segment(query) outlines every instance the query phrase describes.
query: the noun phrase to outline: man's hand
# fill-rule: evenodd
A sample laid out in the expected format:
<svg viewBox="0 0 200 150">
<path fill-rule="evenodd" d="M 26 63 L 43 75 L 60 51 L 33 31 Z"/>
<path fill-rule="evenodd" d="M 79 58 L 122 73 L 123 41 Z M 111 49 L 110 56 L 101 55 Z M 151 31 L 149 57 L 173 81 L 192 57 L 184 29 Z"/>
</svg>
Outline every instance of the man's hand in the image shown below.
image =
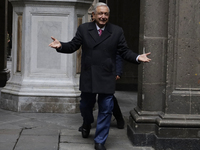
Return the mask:
<svg viewBox="0 0 200 150">
<path fill-rule="evenodd" d="M 119 80 L 120 78 L 121 77 L 117 75 L 116 78 L 116 80 Z"/>
<path fill-rule="evenodd" d="M 48 45 L 51 47 L 57 49 L 61 47 L 61 43 L 56 39 L 57 38 L 51 37 L 53 41 L 53 42 Z"/>
<path fill-rule="evenodd" d="M 149 53 L 141 54 L 138 58 L 139 61 L 144 62 L 150 62 L 152 60 L 146 56 L 150 55 L 150 51 Z"/>
</svg>

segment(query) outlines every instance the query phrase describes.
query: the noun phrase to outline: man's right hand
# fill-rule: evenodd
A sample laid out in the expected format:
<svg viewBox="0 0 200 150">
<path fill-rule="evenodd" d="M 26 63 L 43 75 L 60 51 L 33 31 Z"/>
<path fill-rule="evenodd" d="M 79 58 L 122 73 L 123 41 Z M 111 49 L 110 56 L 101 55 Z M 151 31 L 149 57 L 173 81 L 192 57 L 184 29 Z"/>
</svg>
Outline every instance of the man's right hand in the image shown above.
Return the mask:
<svg viewBox="0 0 200 150">
<path fill-rule="evenodd" d="M 58 49 L 61 47 L 61 43 L 55 38 L 51 36 L 51 37 L 53 41 L 53 42 L 48 45 L 53 48 Z"/>
</svg>

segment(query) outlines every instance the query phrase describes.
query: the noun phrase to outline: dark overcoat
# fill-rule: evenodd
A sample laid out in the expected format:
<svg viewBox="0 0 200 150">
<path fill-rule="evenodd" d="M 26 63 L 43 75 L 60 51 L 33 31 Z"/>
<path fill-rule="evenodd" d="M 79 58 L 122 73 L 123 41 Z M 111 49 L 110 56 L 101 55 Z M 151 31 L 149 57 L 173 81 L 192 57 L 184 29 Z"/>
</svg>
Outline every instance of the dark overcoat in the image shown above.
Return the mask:
<svg viewBox="0 0 200 150">
<path fill-rule="evenodd" d="M 97 93 L 113 94 L 115 92 L 116 74 L 116 56 L 117 52 L 123 59 L 133 63 L 138 63 L 136 59 L 138 55 L 129 49 L 125 40 L 122 28 L 113 24 L 107 23 L 103 32 L 101 36 L 98 35 L 98 33 L 95 22 L 88 22 L 90 23 L 85 23 L 79 26 L 76 33 L 74 38 L 69 42 L 65 43 L 61 42 L 63 48 L 57 49 L 58 52 L 65 53 L 72 53 L 79 49 L 81 45 L 82 47 L 81 67 L 80 84 L 80 89 L 82 92 Z"/>
</svg>

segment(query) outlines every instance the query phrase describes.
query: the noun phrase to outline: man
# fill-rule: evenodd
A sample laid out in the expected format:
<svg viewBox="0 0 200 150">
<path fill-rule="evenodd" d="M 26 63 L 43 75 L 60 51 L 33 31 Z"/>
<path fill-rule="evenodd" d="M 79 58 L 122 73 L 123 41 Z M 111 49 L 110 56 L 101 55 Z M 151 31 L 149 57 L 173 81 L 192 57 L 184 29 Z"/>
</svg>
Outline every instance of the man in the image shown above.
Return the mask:
<svg viewBox="0 0 200 150">
<path fill-rule="evenodd" d="M 114 95 L 113 98 L 114 106 L 112 112 L 113 112 L 113 116 L 114 116 L 117 122 L 117 128 L 119 129 L 123 129 L 124 127 L 125 122 L 124 121 L 123 116 L 122 114 L 116 98 Z M 116 55 L 116 80 L 119 80 L 121 78 L 122 72 L 122 58 L 118 55 Z M 95 21 L 95 16 L 93 11 L 91 15 L 91 20 L 92 22 Z M 82 132 L 82 127 L 83 126 L 79 127 L 79 131 Z"/>
<path fill-rule="evenodd" d="M 113 107 L 113 95 L 115 91 L 116 70 L 115 67 L 116 56 L 117 52 L 123 59 L 133 63 L 146 62 L 150 62 L 151 59 L 147 57 L 150 53 L 139 55 L 133 52 L 128 48 L 123 34 L 123 30 L 119 27 L 115 25 L 108 23 L 109 16 L 110 12 L 109 7 L 104 3 L 97 3 L 95 7 L 94 16 L 95 14 L 95 21 L 83 24 L 78 27 L 75 37 L 69 42 L 65 43 L 59 41 L 52 36 L 53 42 L 48 45 L 57 50 L 57 52 L 66 53 L 72 53 L 79 49 L 80 46 L 82 46 L 81 72 L 80 79 L 80 83 L 81 97 L 80 106 L 81 114 L 83 118 L 82 135 L 83 138 L 87 138 L 89 136 L 91 123 L 94 121 L 93 114 L 93 108 L 96 101 L 96 96 L 98 93 L 98 113 L 96 131 L 94 141 L 96 150 L 106 150 L 104 145 L 108 136 L 109 130 Z"/>
</svg>

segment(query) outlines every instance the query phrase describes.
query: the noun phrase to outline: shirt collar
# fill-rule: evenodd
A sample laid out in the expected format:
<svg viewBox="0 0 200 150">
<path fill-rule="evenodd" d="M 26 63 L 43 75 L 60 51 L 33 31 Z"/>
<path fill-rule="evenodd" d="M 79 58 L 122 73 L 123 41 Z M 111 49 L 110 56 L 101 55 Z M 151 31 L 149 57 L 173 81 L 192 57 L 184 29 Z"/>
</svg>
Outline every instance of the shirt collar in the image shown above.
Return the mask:
<svg viewBox="0 0 200 150">
<path fill-rule="evenodd" d="M 99 30 L 100 29 L 104 31 L 105 27 L 105 26 L 102 28 L 99 28 L 99 27 L 95 22 L 96 26 L 98 32 Z"/>
</svg>

